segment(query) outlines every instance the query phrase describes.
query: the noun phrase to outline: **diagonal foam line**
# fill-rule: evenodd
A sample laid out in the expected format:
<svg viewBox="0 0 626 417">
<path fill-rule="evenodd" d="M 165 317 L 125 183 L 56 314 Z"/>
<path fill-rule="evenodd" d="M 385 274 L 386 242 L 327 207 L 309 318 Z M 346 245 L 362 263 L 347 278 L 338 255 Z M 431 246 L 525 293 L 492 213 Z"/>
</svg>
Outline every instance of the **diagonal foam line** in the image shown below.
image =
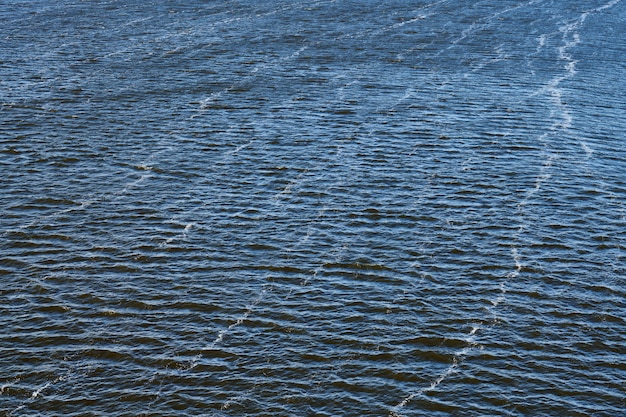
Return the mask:
<svg viewBox="0 0 626 417">
<path fill-rule="evenodd" d="M 562 121 L 553 123 L 550 127 L 551 131 L 568 129 L 571 125 L 571 115 L 567 110 L 561 99 L 562 92 L 558 87 L 560 83 L 576 75 L 575 61 L 567 51 L 580 43 L 580 37 L 577 31 L 583 24 L 589 14 L 605 10 L 618 4 L 622 0 L 613 0 L 595 9 L 584 12 L 574 22 L 560 27 L 564 44 L 558 48 L 560 60 L 565 61 L 564 68 L 566 72 L 550 80 L 547 85 L 540 89 L 548 93 L 561 114 Z M 452 358 L 452 364 L 426 387 L 411 393 L 390 410 L 388 417 L 401 417 L 400 411 L 416 398 L 438 387 L 449 376 L 453 374 L 462 363 L 468 353 L 473 349 L 478 346 L 473 337 L 481 328 L 475 327 L 468 333 L 468 346 L 455 353 Z M 513 245 L 511 252 L 514 263 L 514 269 L 505 276 L 500 286 L 500 295 L 491 301 L 493 318 L 491 325 L 487 328 L 494 328 L 497 324 L 497 307 L 502 303 L 506 302 L 507 283 L 520 275 L 523 269 L 522 257 L 517 247 Z M 518 205 L 518 210 L 522 219 L 525 217 L 524 208 L 536 193 L 540 192 L 542 184 L 550 178 L 549 171 L 556 156 L 549 154 L 543 164 L 535 182 L 535 186 L 528 190 L 524 198 Z M 525 223 L 521 225 L 513 239 L 519 240 L 526 227 Z M 548 133 L 539 136 L 538 140 L 545 144 Z M 569 36 L 573 37 L 573 41 L 568 41 Z M 526 4 L 536 3 L 531 1 Z M 586 148 L 586 153 L 590 156 Z"/>
</svg>

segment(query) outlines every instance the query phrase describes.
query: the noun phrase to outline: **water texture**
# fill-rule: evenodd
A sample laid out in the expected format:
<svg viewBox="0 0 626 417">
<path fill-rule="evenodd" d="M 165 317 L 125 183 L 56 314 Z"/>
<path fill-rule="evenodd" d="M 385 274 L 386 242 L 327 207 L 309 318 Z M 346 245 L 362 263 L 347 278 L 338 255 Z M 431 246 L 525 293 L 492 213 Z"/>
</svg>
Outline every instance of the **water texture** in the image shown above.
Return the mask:
<svg viewBox="0 0 626 417">
<path fill-rule="evenodd" d="M 626 209 L 626 2 L 619 0 L 489 0 L 151 1 L 3 0 L 0 11 L 0 416 L 626 416 Z"/>
</svg>

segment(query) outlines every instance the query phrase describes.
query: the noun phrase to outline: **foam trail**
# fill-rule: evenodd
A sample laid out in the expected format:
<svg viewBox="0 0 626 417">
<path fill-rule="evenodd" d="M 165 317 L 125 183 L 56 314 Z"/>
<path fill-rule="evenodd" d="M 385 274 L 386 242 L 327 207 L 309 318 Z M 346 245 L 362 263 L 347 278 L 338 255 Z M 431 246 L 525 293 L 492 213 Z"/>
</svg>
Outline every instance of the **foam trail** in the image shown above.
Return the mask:
<svg viewBox="0 0 626 417">
<path fill-rule="evenodd" d="M 306 169 L 302 173 L 292 180 L 279 192 L 272 197 L 272 200 L 276 203 L 280 202 L 281 199 L 285 198 L 286 195 L 291 194 L 293 190 L 297 185 L 301 185 L 302 179 L 310 170 Z"/>
<path fill-rule="evenodd" d="M 211 350 L 216 348 L 223 343 L 230 332 L 239 326 L 243 325 L 254 312 L 256 307 L 264 300 L 267 294 L 273 289 L 264 285 L 256 298 L 248 305 L 243 313 L 232 323 L 218 332 L 216 338 L 203 350 Z M 280 204 L 285 195 L 295 186 L 302 181 L 302 177 L 310 171 L 306 171 L 293 180 L 280 192 L 269 199 L 276 205 Z M 199 353 L 191 359 L 187 365 L 181 366 L 176 370 L 179 372 L 186 372 L 192 370 L 199 364 L 203 357 L 203 353 Z M 309 227 L 306 234 L 300 239 L 290 248 L 284 249 L 288 251 L 294 250 L 312 235 L 311 228 Z M 162 395 L 165 376 L 161 378 L 158 390 L 154 395 L 154 399 L 151 404 L 154 404 Z M 347 247 L 347 245 L 343 245 L 342 247 L 331 251 L 334 260 L 336 261 Z M 229 398 L 222 406 L 222 410 L 228 409 L 232 403 L 244 397 Z M 324 262 L 313 272 L 312 277 L 307 278 L 301 285 L 305 285 L 323 269 Z M 188 223 L 181 235 L 184 237 L 197 223 Z M 235 152 L 226 152 L 223 157 L 235 154 L 250 145 L 249 143 L 236 149 Z M 322 208 L 310 223 L 315 221 L 322 217 L 326 210 Z M 164 246 L 181 237 L 180 235 L 169 239 L 161 245 Z M 196 208 L 186 213 L 189 214 L 197 210 Z M 151 379 L 152 381 L 158 376 L 155 374 Z M 294 292 L 290 291 L 287 298 Z"/>
<path fill-rule="evenodd" d="M 509 13 L 520 8 L 529 6 L 538 3 L 542 2 L 544 0 L 532 0 L 525 3 L 519 4 L 515 6 L 509 7 L 499 11 L 485 18 L 480 21 L 473 22 L 468 28 L 462 31 L 459 37 L 451 41 L 451 45 L 439 51 L 436 55 L 439 55 L 445 51 L 450 49 L 454 47 L 462 41 L 466 39 L 474 33 L 481 29 L 488 27 L 491 23 L 491 22 L 505 14 Z"/>
<path fill-rule="evenodd" d="M 30 399 L 32 400 L 37 398 L 41 393 L 51 385 L 52 385 L 52 382 L 47 382 L 47 383 L 40 387 L 36 390 L 32 392 Z"/>
<path fill-rule="evenodd" d="M 0 236 L 4 237 L 11 233 L 19 232 L 28 229 L 44 222 L 47 222 L 55 219 L 64 214 L 85 210 L 92 205 L 101 202 L 105 202 L 114 201 L 118 198 L 126 194 L 143 182 L 153 176 L 152 174 L 145 174 L 138 179 L 125 185 L 121 190 L 114 193 L 105 194 L 97 198 L 81 202 L 79 206 L 72 207 L 55 212 L 51 214 L 39 217 L 25 224 L 21 225 L 16 228 L 5 230 Z"/>
<path fill-rule="evenodd" d="M 343 34 L 332 39 L 335 41 L 345 39 L 355 39 L 371 35 L 376 35 L 400 28 L 408 24 L 412 24 L 418 22 L 427 18 L 430 14 L 419 13 L 414 17 L 394 24 L 375 29 L 364 30 L 359 32 Z M 422 6 L 412 10 L 412 13 L 425 11 L 444 3 L 447 3 L 451 0 L 440 0 Z"/>
<path fill-rule="evenodd" d="M 579 30 L 584 24 L 589 15 L 603 11 L 613 7 L 623 0 L 614 0 L 594 9 L 583 12 L 579 17 L 570 23 L 564 25 L 559 28 L 564 44 L 558 48 L 559 55 L 559 59 L 565 62 L 565 74 L 552 80 L 545 89 L 549 92 L 552 101 L 560 111 L 563 119 L 559 127 L 565 130 L 569 129 L 572 125 L 573 121 L 573 117 L 568 107 L 564 102 L 562 98 L 563 92 L 559 87 L 562 82 L 574 77 L 577 72 L 576 65 L 578 61 L 573 58 L 570 51 L 581 43 Z M 579 140 L 579 145 L 589 159 L 595 151 L 584 140 Z M 541 38 L 540 44 L 542 47 L 545 42 L 545 38 Z"/>
<path fill-rule="evenodd" d="M 266 291 L 264 288 L 259 295 L 250 305 L 241 316 L 237 318 L 237 320 L 226 328 L 220 331 L 216 339 L 209 345 L 208 349 L 214 349 L 216 345 L 217 345 L 223 342 L 224 338 L 231 330 L 240 325 L 244 323 L 253 312 L 255 307 L 260 304 L 264 297 Z"/>
<path fill-rule="evenodd" d="M 208 109 L 227 93 L 236 89 L 257 76 L 257 73 L 281 63 L 297 58 L 301 53 L 313 46 L 319 45 L 321 42 L 317 41 L 309 44 L 302 47 L 290 55 L 283 57 L 258 65 L 251 70 L 249 75 L 228 87 L 222 90 L 212 93 L 207 97 L 200 101 L 199 111 L 201 112 Z M 344 34 L 332 39 L 336 41 L 348 38 L 358 38 L 363 36 L 379 34 L 392 30 L 397 29 L 405 25 L 417 22 L 426 18 L 426 15 L 421 14 L 416 17 L 402 22 L 376 29 L 355 33 Z M 423 10 L 431 8 L 441 4 L 449 2 L 449 0 L 440 0 L 421 7 L 416 10 Z M 282 8 L 267 14 L 274 14 L 283 11 Z M 189 119 L 194 119 L 200 115 L 194 114 Z M 286 7 L 284 10 L 288 10 L 293 7 Z M 323 1 L 314 4 L 327 3 Z M 266 16 L 261 14 L 256 17 Z M 333 0 L 330 3 L 337 1 Z"/>
<path fill-rule="evenodd" d="M 27 405 L 20 405 L 7 414 L 7 417 L 12 417 L 16 413 L 21 410 L 27 407 L 25 406 Z"/>
<path fill-rule="evenodd" d="M 219 331 L 217 336 L 204 350 L 214 350 L 218 345 L 222 344 L 226 336 L 235 328 L 243 324 L 254 311 L 254 308 L 262 302 L 267 291 L 265 288 L 260 293 L 246 309 L 242 315 L 237 318 L 234 322 L 227 327 Z M 194 357 L 190 359 L 186 365 L 178 366 L 175 372 L 179 374 L 193 370 L 200 362 L 204 357 L 202 353 L 198 353 Z M 153 395 L 153 401 L 148 405 L 152 406 L 162 397 L 163 389 L 167 375 L 163 375 L 160 380 L 159 387 Z M 156 379 L 159 372 L 157 372 L 149 379 L 150 383 Z M 169 370 L 169 365 L 166 365 L 163 371 L 165 373 Z"/>
<path fill-rule="evenodd" d="M 453 354 L 451 365 L 438 375 L 428 386 L 411 393 L 390 410 L 388 417 L 401 417 L 401 409 L 405 407 L 416 398 L 430 391 L 434 390 L 447 379 L 450 375 L 454 374 L 461 365 L 467 356 L 475 349 L 479 347 L 479 343 L 476 340 L 476 335 L 484 328 L 476 323 L 467 334 L 465 340 L 467 346 L 459 350 Z M 496 326 L 497 322 L 497 316 L 495 310 L 498 306 L 506 300 L 505 295 L 507 291 L 505 282 L 518 277 L 523 268 L 521 261 L 521 257 L 516 248 L 512 248 L 511 252 L 515 263 L 515 269 L 507 274 L 504 281 L 500 284 L 500 294 L 491 301 L 492 307 L 490 310 L 492 314 L 492 322 L 488 329 Z"/>
<path fill-rule="evenodd" d="M 271 291 L 271 288 L 267 289 L 263 288 L 259 294 L 250 304 L 242 314 L 232 323 L 218 332 L 217 336 L 204 350 L 212 350 L 224 342 L 227 335 L 235 328 L 245 323 L 248 318 L 253 314 L 255 309 L 265 298 L 267 293 Z M 178 367 L 178 372 L 186 372 L 192 370 L 199 364 L 203 357 L 203 353 L 199 353 L 191 359 L 187 365 Z M 229 398 L 221 407 L 222 410 L 226 410 L 235 402 L 246 397 L 240 394 L 240 396 Z M 347 247 L 345 244 L 338 249 L 331 251 L 334 261 L 338 260 Z M 154 395 L 154 399 L 151 404 L 152 406 L 161 396 L 165 376 L 161 380 L 158 391 Z M 324 264 L 322 264 L 313 272 L 312 276 L 303 282 L 302 285 L 306 285 L 310 279 L 315 278 L 322 269 Z M 290 291 L 286 298 L 287 300 L 294 291 Z M 150 379 L 153 380 L 156 378 L 156 374 Z M 253 392 L 255 387 L 248 391 Z"/>
<path fill-rule="evenodd" d="M 229 333 L 237 327 L 245 323 L 254 312 L 256 307 L 265 299 L 267 293 L 273 290 L 264 285 L 256 298 L 250 303 L 242 314 L 232 323 L 218 332 L 216 337 L 204 350 L 210 350 L 214 349 L 223 343 Z M 199 364 L 203 357 L 203 353 L 199 353 L 191 359 L 187 365 L 178 367 L 178 372 L 184 372 L 192 370 Z M 154 394 L 154 399 L 151 404 L 153 404 L 161 397 L 165 378 L 165 375 L 161 380 L 158 391 Z M 302 238 L 292 247 L 284 250 L 289 251 L 295 249 L 312 234 L 309 227 L 306 235 Z M 288 190 L 284 190 L 271 198 L 275 205 L 279 204 L 282 196 L 288 192 Z M 287 188 L 295 186 L 308 171 L 307 170 L 290 183 Z M 181 235 L 184 237 L 197 223 L 188 223 Z M 226 409 L 238 398 L 231 398 L 223 404 L 222 409 Z M 175 239 L 180 238 L 180 235 L 167 240 L 162 246 L 165 246 Z M 323 264 L 314 271 L 313 278 L 322 270 Z M 325 210 L 321 210 L 313 221 L 319 219 L 323 214 Z M 347 247 L 344 245 L 337 253 L 340 253 Z M 155 373 L 151 380 L 157 378 Z M 228 151 L 225 155 L 233 153 Z M 187 213 L 188 214 L 196 210 L 195 209 Z M 336 254 L 335 259 L 340 256 Z"/>
<path fill-rule="evenodd" d="M 42 385 L 33 390 L 29 398 L 6 415 L 12 416 L 21 410 L 25 409 L 29 403 L 32 403 L 42 396 L 43 392 L 49 388 L 61 382 L 67 381 L 71 378 L 73 373 L 76 372 L 76 369 L 68 369 L 66 373 L 55 378 L 55 379 L 48 381 Z M 19 382 L 20 378 L 16 378 L 13 382 L 9 384 L 5 384 L 0 391 L 0 395 L 9 385 Z M 85 374 L 89 372 L 88 369 Z"/>
<path fill-rule="evenodd" d="M 247 148 L 254 143 L 251 141 L 247 143 L 239 146 L 235 149 L 233 151 L 229 151 L 228 154 L 233 155 L 238 155 L 239 152 Z"/>
<path fill-rule="evenodd" d="M 614 0 L 604 5 L 591 11 L 585 12 L 573 22 L 560 28 L 564 44 L 558 48 L 559 59 L 565 62 L 564 68 L 565 73 L 551 79 L 542 90 L 548 93 L 550 100 L 562 116 L 549 127 L 549 131 L 539 136 L 538 141 L 546 146 L 547 137 L 556 131 L 569 129 L 573 121 L 573 117 L 562 99 L 562 91 L 558 86 L 564 81 L 575 76 L 576 72 L 576 61 L 569 55 L 569 50 L 580 43 L 580 36 L 577 31 L 590 13 L 601 11 L 618 4 L 621 0 Z M 414 399 L 436 388 L 455 372 L 470 351 L 476 347 L 477 343 L 474 337 L 481 328 L 480 326 L 474 326 L 467 336 L 468 346 L 455 353 L 452 358 L 452 364 L 427 386 L 410 394 L 390 410 L 388 417 L 400 417 L 401 409 L 405 407 Z M 511 255 L 514 262 L 514 269 L 506 275 L 500 285 L 500 294 L 491 301 L 492 324 L 488 328 L 493 328 L 498 322 L 496 310 L 498 306 L 506 301 L 507 283 L 520 275 L 523 269 L 522 257 L 517 246 L 512 246 Z M 518 205 L 521 220 L 525 218 L 524 209 L 529 202 L 541 189 L 543 184 L 551 178 L 550 170 L 553 165 L 556 155 L 548 153 L 532 188 L 527 191 L 523 199 Z M 523 221 L 513 239 L 518 241 L 527 226 Z M 587 156 L 591 156 L 594 151 L 581 141 L 581 145 Z M 540 36 L 539 41 L 539 48 L 543 47 L 547 36 Z M 470 31 L 457 40 L 461 40 L 471 32 Z M 495 17 L 507 11 L 506 10 L 491 17 Z M 526 5 L 536 3 L 536 1 L 530 1 Z"/>
<path fill-rule="evenodd" d="M 277 13 L 286 11 L 301 7 L 311 6 L 306 2 L 302 2 L 287 6 L 263 13 L 256 13 L 254 12 L 245 16 L 239 16 L 227 18 L 216 22 L 210 22 L 202 32 L 210 31 L 213 32 L 217 31 L 221 27 L 226 26 L 232 23 L 248 20 L 249 21 L 277 14 Z M 202 37 L 204 34 L 199 30 L 192 31 L 186 30 L 174 32 L 175 33 L 169 32 L 162 36 L 156 37 L 152 40 L 157 41 L 164 41 L 167 39 L 183 35 L 194 38 Z M 114 56 L 130 52 L 137 47 L 131 45 L 130 47 L 118 50 L 100 57 L 103 58 L 108 58 Z M 120 28 L 153 19 L 153 17 L 148 17 L 146 18 L 136 19 L 120 26 Z M 313 4 L 316 5 L 323 3 L 332 3 L 337 0 L 324 0 Z"/>
<path fill-rule="evenodd" d="M 263 301 L 264 297 L 268 290 L 262 289 L 260 293 L 245 310 L 243 314 L 238 317 L 232 324 L 218 332 L 217 336 L 206 348 L 206 350 L 212 350 L 222 343 L 229 332 L 244 323 L 253 312 L 255 307 Z M 181 366 L 177 369 L 181 371 L 188 371 L 196 367 L 199 363 L 203 356 L 200 352 L 189 361 L 187 365 Z M 157 398 L 160 394 L 160 390 L 156 395 Z"/>
<path fill-rule="evenodd" d="M 1 386 L 0 387 L 0 395 L 4 394 L 5 390 L 10 387 L 20 382 L 22 378 L 18 377 L 9 382 L 6 383 Z"/>
<path fill-rule="evenodd" d="M 229 92 L 242 85 L 255 77 L 264 70 L 297 57 L 311 46 L 305 45 L 291 54 L 257 66 L 246 77 L 234 84 L 220 91 L 213 93 L 200 103 L 200 111 L 205 109 Z M 254 312 L 255 307 L 261 303 L 269 289 L 264 288 L 234 323 L 219 331 L 215 339 L 208 345 L 207 349 L 213 349 L 224 342 L 227 335 L 235 328 L 243 324 Z M 288 183 L 286 187 L 272 197 L 274 204 L 278 204 L 297 186 L 302 183 L 304 176 L 310 171 L 306 170 Z M 251 146 L 254 142 L 250 141 L 222 155 L 222 159 L 231 156 L 236 155 L 241 151 Z M 336 261 L 342 256 L 348 246 L 344 243 L 342 246 L 334 249 L 328 254 Z M 189 223 L 185 229 L 179 236 L 168 239 L 159 246 L 166 246 L 176 239 L 186 236 L 186 232 L 191 231 L 191 226 L 197 223 Z M 324 262 L 313 271 L 312 275 L 303 280 L 301 285 L 305 286 L 323 270 Z M 190 364 L 180 370 L 190 370 L 197 366 L 203 355 L 199 353 L 191 360 Z M 286 250 L 294 250 L 310 237 L 313 233 L 310 226 L 305 236 L 298 241 L 292 248 Z M 413 96 L 415 92 L 409 88 L 403 95 L 391 108 Z M 186 212 L 187 216 L 205 206 L 206 204 Z M 230 399 L 221 408 L 226 410 L 234 399 Z M 318 213 L 316 220 L 323 216 L 326 210 L 322 209 Z M 428 6 L 444 3 L 449 0 L 440 0 Z M 418 16 L 419 17 L 403 24 L 411 23 L 422 18 Z M 375 129 L 372 127 L 367 135 L 372 135 Z M 287 295 L 287 299 L 293 294 L 293 290 Z M 157 397 L 161 395 L 161 389 L 156 395 Z M 393 29 L 396 25 L 386 29 Z M 192 115 L 192 119 L 198 115 Z"/>
<path fill-rule="evenodd" d="M 210 346 L 211 349 L 223 341 L 225 335 L 233 328 L 243 323 L 253 312 L 253 308 L 263 300 L 263 296 L 266 290 L 263 290 L 261 294 L 236 322 L 232 324 L 227 328 L 222 330 Z M 323 258 L 330 258 L 332 262 L 337 262 L 342 258 L 343 254 L 349 246 L 345 243 L 330 250 Z M 220 408 L 222 410 L 227 410 L 235 402 L 245 398 L 249 394 L 253 393 L 256 388 L 256 384 L 244 394 L 228 398 Z M 306 278 L 301 282 L 301 286 L 307 286 L 311 280 L 316 278 L 318 274 L 322 271 L 327 261 L 324 261 L 315 269 L 311 275 Z M 295 250 L 313 234 L 310 225 L 306 234 L 293 245 L 285 251 L 289 252 Z M 328 209 L 325 207 L 318 212 L 316 217 L 308 222 L 309 224 L 316 223 Z M 285 297 L 285 301 L 293 295 L 294 291 L 292 288 Z M 284 194 L 282 192 L 274 196 L 274 200 Z M 341 153 L 339 150 L 336 155 L 337 159 Z"/>
<path fill-rule="evenodd" d="M 228 409 L 236 402 L 246 398 L 256 390 L 256 384 L 249 389 L 246 393 L 228 398 L 220 408 L 223 411 Z M 223 336 L 232 328 L 242 323 L 252 313 L 252 309 L 248 309 L 239 320 L 221 332 L 211 346 L 215 345 L 223 340 Z M 339 261 L 343 253 L 348 247 L 345 243 L 340 248 L 336 248 L 330 251 L 329 255 L 332 255 L 332 261 Z M 301 283 L 302 287 L 306 285 L 320 273 L 323 269 L 324 262 L 314 270 L 313 274 Z M 289 299 L 293 293 L 291 289 L 287 295 L 286 294 L 285 300 Z"/>
<path fill-rule="evenodd" d="M 39 224 L 51 221 L 65 214 L 84 210 L 97 203 L 104 203 L 113 201 L 127 194 L 136 187 L 155 175 L 150 173 L 157 157 L 162 154 L 173 149 L 172 146 L 154 153 L 148 157 L 148 159 L 136 165 L 136 167 L 149 172 L 142 175 L 137 179 L 125 184 L 117 191 L 108 193 L 104 193 L 98 196 L 82 201 L 79 205 L 60 210 L 47 215 L 41 216 L 34 219 L 29 222 L 14 228 L 6 230 L 0 233 L 0 237 L 5 237 L 9 234 L 26 230 Z"/>
<path fill-rule="evenodd" d="M 264 70 L 293 59 L 299 56 L 299 55 L 310 47 L 305 45 L 291 54 L 274 60 L 269 62 L 258 65 L 251 70 L 249 75 L 245 76 L 237 82 L 222 90 L 212 93 L 206 98 L 200 102 L 199 112 L 209 109 L 213 105 L 224 95 L 242 86 L 256 77 L 261 70 Z M 195 119 L 199 114 L 190 115 L 190 119 Z"/>
<path fill-rule="evenodd" d="M 401 417 L 400 410 L 410 403 L 414 399 L 428 392 L 433 390 L 444 381 L 444 380 L 455 372 L 463 360 L 466 353 L 467 348 L 462 351 L 454 355 L 451 365 L 439 375 L 436 379 L 432 381 L 430 385 L 411 394 L 405 398 L 394 407 L 392 409 L 388 415 L 388 417 Z"/>
<path fill-rule="evenodd" d="M 167 239 L 159 244 L 159 248 L 164 248 L 176 240 L 183 240 L 185 239 L 196 224 L 196 223 L 192 222 L 186 224 L 182 232 L 181 232 L 177 235 Z"/>
</svg>

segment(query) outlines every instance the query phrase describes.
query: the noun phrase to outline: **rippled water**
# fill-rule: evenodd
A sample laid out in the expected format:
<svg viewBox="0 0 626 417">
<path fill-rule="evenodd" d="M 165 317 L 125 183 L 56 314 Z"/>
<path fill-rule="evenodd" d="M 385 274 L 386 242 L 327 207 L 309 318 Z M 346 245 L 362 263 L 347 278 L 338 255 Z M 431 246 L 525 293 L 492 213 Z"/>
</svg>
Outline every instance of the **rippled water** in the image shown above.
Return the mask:
<svg viewBox="0 0 626 417">
<path fill-rule="evenodd" d="M 487 416 L 617 416 L 626 414 L 626 303 L 624 250 L 626 225 L 626 99 L 626 2 L 620 0 L 344 1 L 91 1 L 0 1 L 0 162 L 2 177 L 0 220 L 0 413 L 7 416 Z"/>
</svg>

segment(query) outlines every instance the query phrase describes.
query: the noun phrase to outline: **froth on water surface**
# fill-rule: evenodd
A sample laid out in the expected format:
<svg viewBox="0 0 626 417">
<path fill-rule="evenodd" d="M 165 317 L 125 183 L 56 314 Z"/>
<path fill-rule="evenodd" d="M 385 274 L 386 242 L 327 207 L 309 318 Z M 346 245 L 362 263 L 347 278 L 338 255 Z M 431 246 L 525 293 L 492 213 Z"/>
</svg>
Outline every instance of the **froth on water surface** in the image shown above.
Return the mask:
<svg viewBox="0 0 626 417">
<path fill-rule="evenodd" d="M 0 215 L 0 414 L 8 416 L 160 415 L 344 416 L 622 415 L 626 409 L 624 247 L 626 186 L 624 138 L 624 20 L 626 3 L 620 0 L 566 1 L 316 1 L 143 2 L 12 1 L 1 7 L 0 88 L 0 164 L 2 176 Z"/>
</svg>

